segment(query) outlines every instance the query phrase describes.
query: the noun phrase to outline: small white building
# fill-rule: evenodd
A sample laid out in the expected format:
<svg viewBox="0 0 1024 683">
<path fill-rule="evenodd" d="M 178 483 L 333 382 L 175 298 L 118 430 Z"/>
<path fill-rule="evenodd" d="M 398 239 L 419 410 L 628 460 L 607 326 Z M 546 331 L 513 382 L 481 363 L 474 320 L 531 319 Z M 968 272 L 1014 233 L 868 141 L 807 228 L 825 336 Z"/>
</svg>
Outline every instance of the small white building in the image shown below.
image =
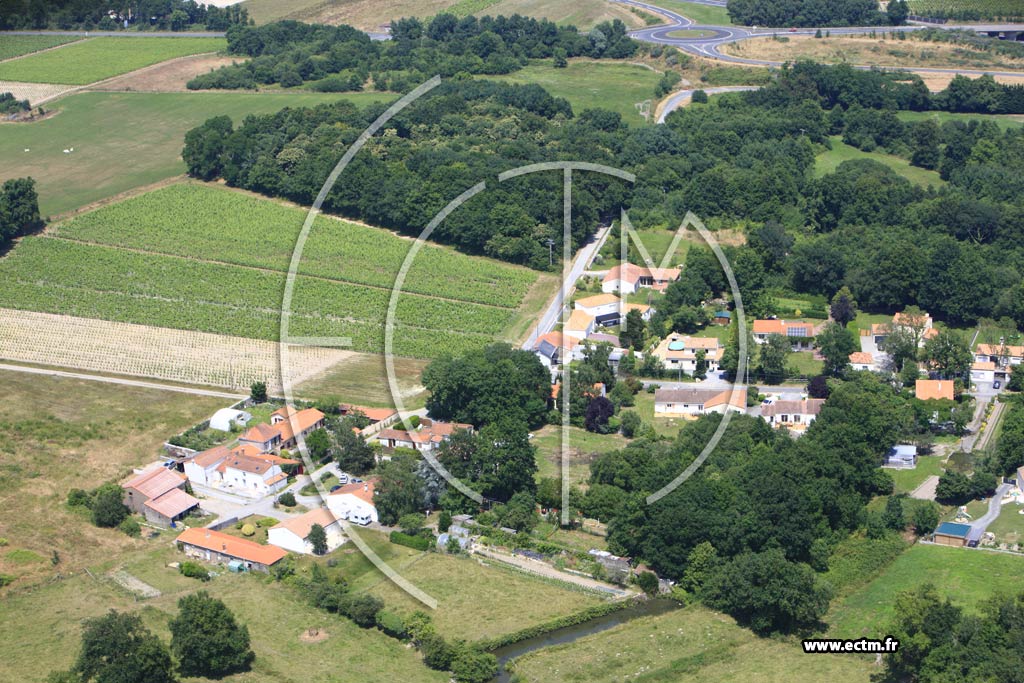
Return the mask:
<svg viewBox="0 0 1024 683">
<path fill-rule="evenodd" d="M 281 522 L 268 530 L 268 543 L 288 551 L 303 554 L 313 554 L 313 548 L 309 538 L 310 532 L 315 524 L 319 524 L 325 531 L 328 553 L 332 551 L 344 543 L 346 539 L 341 527 L 341 523 L 328 509 L 318 508 L 299 516 Z"/>
<path fill-rule="evenodd" d="M 355 482 L 343 486 L 327 496 L 327 506 L 336 519 L 345 520 L 356 524 L 365 525 L 379 521 L 374 501 L 374 480 L 368 480 L 364 482 Z"/>
<path fill-rule="evenodd" d="M 849 354 L 849 360 L 853 370 L 874 372 L 879 369 L 871 352 L 860 351 Z"/>
<path fill-rule="evenodd" d="M 243 456 L 231 456 L 218 467 L 222 469 L 222 487 L 230 489 L 240 494 L 256 497 L 261 497 L 273 494 L 287 486 L 287 476 L 277 463 L 253 457 Z"/>
<path fill-rule="evenodd" d="M 696 417 L 713 412 L 723 414 L 728 411 L 742 414 L 746 409 L 747 389 L 742 387 L 727 387 L 723 389 L 686 388 L 680 389 L 658 389 L 655 394 L 655 414 L 664 417 Z"/>
<path fill-rule="evenodd" d="M 652 288 L 658 291 L 664 291 L 670 283 L 678 279 L 681 272 L 679 268 L 648 268 L 629 263 L 613 266 L 602 279 L 602 292 L 607 293 L 624 293 L 629 294 L 637 292 L 639 288 L 644 287 Z"/>
<path fill-rule="evenodd" d="M 584 339 L 594 332 L 596 324 L 595 317 L 581 310 L 578 309 L 573 311 L 563 328 L 563 331 L 566 336 L 578 340 Z"/>
<path fill-rule="evenodd" d="M 209 422 L 210 428 L 220 431 L 230 432 L 233 426 L 244 427 L 253 418 L 250 413 L 240 410 L 229 408 L 222 408 L 214 413 Z"/>
<path fill-rule="evenodd" d="M 682 335 L 672 333 L 658 344 L 652 355 L 661 360 L 666 370 L 681 370 L 692 375 L 696 370 L 698 352 L 703 350 L 705 360 L 707 364 L 707 373 L 712 374 L 718 372 L 721 359 L 724 354 L 724 348 L 716 337 L 698 337 Z"/>
<path fill-rule="evenodd" d="M 800 400 L 779 400 L 762 407 L 762 417 L 771 425 L 776 428 L 786 427 L 791 430 L 804 430 L 815 420 L 825 403 L 825 399 L 808 398 Z"/>
<path fill-rule="evenodd" d="M 995 376 L 997 368 L 995 363 L 990 361 L 975 361 L 972 365 L 970 372 L 971 381 L 977 383 L 991 383 L 995 381 Z"/>
<path fill-rule="evenodd" d="M 184 473 L 190 482 L 203 486 L 212 486 L 221 480 L 221 474 L 217 469 L 225 460 L 231 456 L 231 451 L 226 445 L 220 445 L 199 453 L 184 463 Z"/>
</svg>

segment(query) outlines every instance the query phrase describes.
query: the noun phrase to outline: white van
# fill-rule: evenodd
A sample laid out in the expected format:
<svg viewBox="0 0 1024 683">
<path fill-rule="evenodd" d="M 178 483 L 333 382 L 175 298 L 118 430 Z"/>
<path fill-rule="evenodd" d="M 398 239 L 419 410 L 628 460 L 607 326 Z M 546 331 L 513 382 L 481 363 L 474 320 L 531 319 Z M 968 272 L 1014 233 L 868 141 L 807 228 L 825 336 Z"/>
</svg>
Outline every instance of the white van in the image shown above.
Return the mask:
<svg viewBox="0 0 1024 683">
<path fill-rule="evenodd" d="M 349 516 L 349 521 L 359 525 L 366 526 L 370 524 L 372 520 L 371 515 L 367 512 L 358 510 L 352 512 Z"/>
</svg>

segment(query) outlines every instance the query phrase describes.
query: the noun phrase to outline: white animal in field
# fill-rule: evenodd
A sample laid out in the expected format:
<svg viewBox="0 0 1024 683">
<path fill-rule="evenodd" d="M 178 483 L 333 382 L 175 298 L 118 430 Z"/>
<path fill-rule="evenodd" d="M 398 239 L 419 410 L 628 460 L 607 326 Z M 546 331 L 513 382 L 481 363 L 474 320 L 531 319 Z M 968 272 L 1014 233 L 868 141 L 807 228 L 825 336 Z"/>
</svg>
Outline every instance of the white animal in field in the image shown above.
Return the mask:
<svg viewBox="0 0 1024 683">
<path fill-rule="evenodd" d="M 64 149 L 63 152 L 65 154 L 69 154 L 70 152 L 70 150 L 68 149 Z"/>
</svg>

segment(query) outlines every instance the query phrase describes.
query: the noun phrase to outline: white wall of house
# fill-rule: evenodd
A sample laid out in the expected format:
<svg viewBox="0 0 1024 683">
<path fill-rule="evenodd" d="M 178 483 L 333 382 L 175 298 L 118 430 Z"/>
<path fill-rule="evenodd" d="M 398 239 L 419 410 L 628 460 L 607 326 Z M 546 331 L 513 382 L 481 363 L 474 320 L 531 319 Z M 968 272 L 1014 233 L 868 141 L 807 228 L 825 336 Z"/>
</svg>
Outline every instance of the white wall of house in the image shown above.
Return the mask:
<svg viewBox="0 0 1024 683">
<path fill-rule="evenodd" d="M 287 480 L 283 479 L 273 486 L 268 486 L 266 481 L 281 473 L 280 467 L 275 464 L 264 473 L 254 473 L 241 470 L 228 466 L 224 473 L 224 482 L 237 489 L 264 494 L 272 493 L 286 485 Z"/>
<path fill-rule="evenodd" d="M 362 513 L 369 514 L 372 522 L 377 522 L 378 518 L 376 508 L 353 494 L 346 494 L 334 494 L 327 496 L 327 502 L 328 508 L 336 518 L 347 520 L 351 518 L 354 513 Z"/>
<path fill-rule="evenodd" d="M 216 470 L 219 462 L 204 468 L 191 461 L 184 463 L 184 473 L 190 482 L 205 486 L 211 486 L 220 480 L 220 475 Z"/>
<path fill-rule="evenodd" d="M 306 539 L 301 538 L 289 529 L 283 527 L 273 528 L 268 529 L 268 543 L 288 551 L 303 554 L 313 554 L 312 544 Z M 345 539 L 340 523 L 336 522 L 324 528 L 326 535 L 328 552 L 332 551 L 344 543 Z"/>
<path fill-rule="evenodd" d="M 616 279 L 603 282 L 602 285 L 602 292 L 617 294 L 619 293 L 628 294 L 636 293 L 638 289 L 638 283 L 632 283 Z"/>
</svg>

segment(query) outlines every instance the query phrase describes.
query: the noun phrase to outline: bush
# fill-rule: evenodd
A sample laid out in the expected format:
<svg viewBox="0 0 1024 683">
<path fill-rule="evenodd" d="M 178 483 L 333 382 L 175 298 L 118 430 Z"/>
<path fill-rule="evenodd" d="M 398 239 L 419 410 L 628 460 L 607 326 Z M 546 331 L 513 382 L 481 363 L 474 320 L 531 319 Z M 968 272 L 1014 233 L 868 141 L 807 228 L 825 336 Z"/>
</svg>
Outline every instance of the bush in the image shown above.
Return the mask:
<svg viewBox="0 0 1024 683">
<path fill-rule="evenodd" d="M 121 487 L 116 484 L 110 483 L 101 486 L 94 491 L 90 508 L 92 513 L 92 521 L 97 526 L 111 528 L 116 527 L 128 516 L 129 510 L 122 502 L 123 493 Z"/>
<path fill-rule="evenodd" d="M 279 496 L 277 500 L 282 505 L 286 507 L 293 507 L 297 504 L 293 493 L 289 491 Z"/>
<path fill-rule="evenodd" d="M 82 489 L 75 488 L 70 490 L 67 497 L 67 505 L 70 507 L 90 507 L 91 503 L 91 497 L 89 493 Z"/>
<path fill-rule="evenodd" d="M 369 628 L 377 625 L 376 616 L 383 608 L 383 602 L 374 596 L 365 594 L 344 596 L 339 603 L 339 612 L 350 619 L 359 626 L 363 628 Z"/>
<path fill-rule="evenodd" d="M 639 573 L 635 579 L 637 586 L 641 588 L 647 595 L 653 595 L 658 592 L 659 584 L 658 577 L 652 572 L 645 571 Z"/>
<path fill-rule="evenodd" d="M 208 570 L 202 565 L 197 562 L 191 561 L 184 561 L 179 564 L 179 572 L 184 576 L 197 579 L 204 582 L 209 581 L 210 577 Z"/>
<path fill-rule="evenodd" d="M 376 624 L 378 628 L 386 634 L 394 638 L 401 639 L 405 639 L 408 634 L 407 626 L 402 616 L 388 610 L 382 609 L 376 613 Z"/>
<path fill-rule="evenodd" d="M 256 531 L 256 527 L 251 524 L 244 524 L 241 529 L 241 533 L 246 537 L 250 537 L 254 535 Z"/>
<path fill-rule="evenodd" d="M 493 679 L 498 673 L 497 658 L 493 654 L 466 647 L 454 656 L 451 666 L 453 677 L 460 683 L 485 683 Z"/>
<path fill-rule="evenodd" d="M 119 527 L 120 531 L 131 537 L 139 537 L 141 534 L 141 528 L 138 522 L 133 517 L 127 517 L 120 523 Z"/>
<path fill-rule="evenodd" d="M 401 516 L 398 522 L 399 528 L 405 533 L 409 535 L 416 535 L 424 527 L 425 521 L 425 516 L 420 513 L 413 512 Z"/>
<path fill-rule="evenodd" d="M 266 528 L 271 527 L 278 524 L 279 520 L 271 517 L 264 517 L 257 521 L 256 524 L 259 528 Z"/>
<path fill-rule="evenodd" d="M 450 512 L 446 510 L 442 510 L 439 516 L 438 525 L 438 531 L 441 533 L 447 532 L 452 524 L 452 516 Z"/>
<path fill-rule="evenodd" d="M 416 536 L 407 534 L 397 531 L 392 531 L 390 535 L 390 542 L 417 550 L 422 551 L 429 550 L 432 544 L 432 538 L 427 538 L 423 536 Z"/>
</svg>

